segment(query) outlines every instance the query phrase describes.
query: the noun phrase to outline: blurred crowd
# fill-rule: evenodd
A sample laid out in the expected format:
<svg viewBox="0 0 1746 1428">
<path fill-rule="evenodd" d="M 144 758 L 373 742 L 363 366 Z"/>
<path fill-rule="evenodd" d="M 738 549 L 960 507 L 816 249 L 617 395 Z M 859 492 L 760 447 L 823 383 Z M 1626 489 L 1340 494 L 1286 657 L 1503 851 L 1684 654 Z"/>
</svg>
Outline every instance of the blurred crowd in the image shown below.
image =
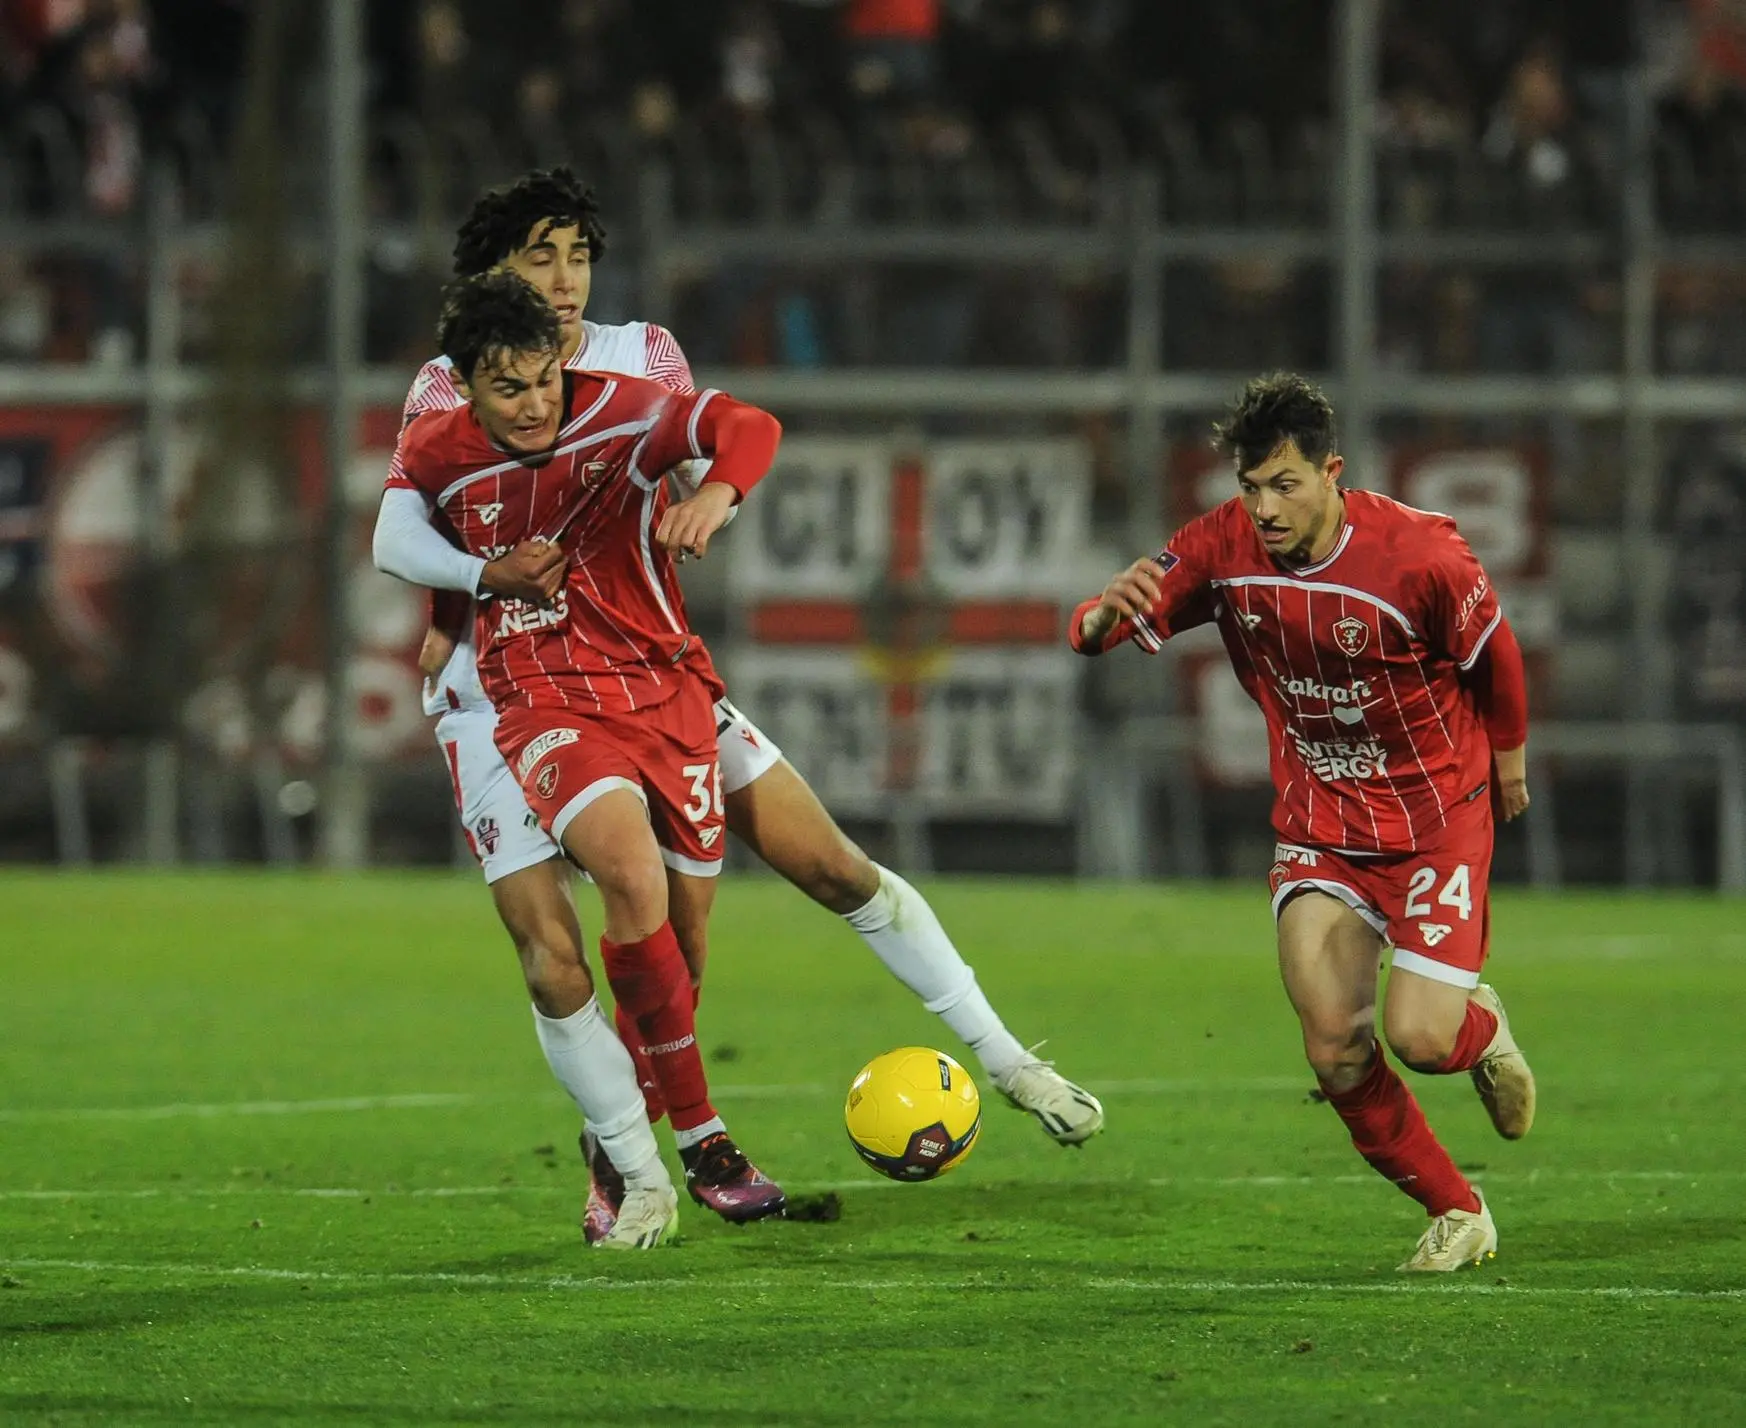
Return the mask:
<svg viewBox="0 0 1746 1428">
<path fill-rule="evenodd" d="M 667 200 L 681 222 L 1119 223 L 1129 172 L 1142 165 L 1159 174 L 1164 222 L 1324 227 L 1332 184 L 1331 6 L 1279 0 L 1209 5 L 1097 0 L 521 0 L 510 19 L 498 0 L 370 0 L 371 243 L 370 357 L 404 362 L 426 342 L 421 312 L 442 255 L 402 235 L 447 224 L 477 186 L 536 163 L 572 160 L 598 184 L 617 232 L 605 299 L 635 303 L 636 231 L 656 157 L 674 177 Z M 1746 0 L 1471 0 L 1457 7 L 1387 0 L 1378 99 L 1381 216 L 1390 228 L 1479 227 L 1617 235 L 1628 124 L 1625 72 L 1639 55 L 1652 76 L 1658 217 L 1665 232 L 1746 233 Z M 312 0 L 0 0 L 0 215 L 118 225 L 140 214 L 151 158 L 167 157 L 181 208 L 194 219 L 224 211 L 229 147 L 251 72 L 250 19 L 282 11 L 281 78 L 293 81 L 285 124 L 309 141 L 282 147 L 287 165 L 319 155 L 320 5 Z M 1091 263 L 1007 272 L 928 266 L 788 270 L 773 261 L 702 273 L 679 296 L 699 360 L 805 365 L 884 362 L 1096 366 L 1120 361 L 1125 344 L 1124 273 Z M 1385 363 L 1400 369 L 1565 371 L 1617 365 L 1619 264 L 1605 254 L 1509 266 L 1391 264 L 1380 295 Z M 1174 264 L 1166 279 L 1165 361 L 1200 366 L 1327 362 L 1331 277 L 1324 264 L 1268 259 Z M 57 237 L 51 245 L 0 242 L 0 360 L 127 361 L 138 355 L 139 262 Z M 1662 267 L 1658 356 L 1668 371 L 1746 371 L 1746 264 L 1680 262 Z M 202 322 L 185 324 L 192 357 L 200 355 Z M 194 295 L 213 287 L 196 269 L 184 281 Z"/>
</svg>

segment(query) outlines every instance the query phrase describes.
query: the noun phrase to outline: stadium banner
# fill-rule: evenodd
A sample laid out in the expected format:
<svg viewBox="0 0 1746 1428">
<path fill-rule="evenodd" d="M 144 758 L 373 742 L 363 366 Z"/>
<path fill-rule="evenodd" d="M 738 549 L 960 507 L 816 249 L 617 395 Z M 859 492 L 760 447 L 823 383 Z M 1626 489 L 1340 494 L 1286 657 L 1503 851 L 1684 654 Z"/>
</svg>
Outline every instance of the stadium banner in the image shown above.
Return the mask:
<svg viewBox="0 0 1746 1428">
<path fill-rule="evenodd" d="M 755 492 L 733 534 L 733 560 L 727 574 L 729 597 L 743 607 L 767 600 L 843 602 L 867 600 L 894 581 L 920 583 L 946 602 L 1070 597 L 1087 538 L 1092 461 L 1084 443 L 1072 440 L 937 440 L 907 452 L 880 438 L 786 437 L 771 473 Z"/>
<path fill-rule="evenodd" d="M 890 564 L 892 452 L 882 441 L 805 437 L 784 439 L 775 464 L 732 529 L 731 558 L 727 579 L 734 598 L 750 601 L 768 597 L 841 599 L 867 596 L 883 577 Z"/>
<path fill-rule="evenodd" d="M 727 583 L 735 642 L 726 649 L 732 697 L 786 749 L 834 810 L 847 816 L 884 817 L 903 799 L 932 816 L 1064 820 L 1073 816 L 1077 782 L 1074 739 L 1081 665 L 1063 646 L 1065 611 L 1078 596 L 1089 526 L 1091 463 L 1085 444 L 1072 440 L 941 439 L 919 444 L 802 436 L 785 441 L 778 463 L 735 528 Z"/>
<path fill-rule="evenodd" d="M 840 648 L 741 645 L 723 662 L 732 696 L 808 778 L 824 802 L 842 817 L 888 817 L 897 799 L 913 799 L 929 817 L 1059 820 L 1071 816 L 1076 790 L 1077 658 L 1065 651 L 960 648 L 934 652 L 925 667 L 894 677 L 877 657 Z"/>
<path fill-rule="evenodd" d="M 1088 540 L 1091 470 L 1090 454 L 1084 443 L 1068 439 L 1030 441 L 935 441 L 926 450 L 925 572 L 930 584 L 952 600 L 1017 599 L 1045 596 L 1077 600 L 1073 580 Z"/>
<path fill-rule="evenodd" d="M 178 632 L 178 652 L 189 678 L 162 692 L 163 671 L 140 666 L 151 610 L 141 608 L 147 504 L 142 412 L 133 406 L 0 407 L 0 742 L 28 742 L 47 734 L 156 735 L 182 727 L 224 758 L 269 749 L 295 764 L 319 758 L 327 708 L 320 643 L 323 600 L 314 545 L 323 492 L 323 435 L 319 413 L 302 411 L 292 419 L 289 490 L 281 492 L 267 473 L 219 465 L 193 422 L 172 422 L 159 477 L 170 558 L 193 577 L 206 565 L 228 592 L 198 631 Z M 427 758 L 430 746 L 415 660 L 427 619 L 424 595 L 374 570 L 369 553 L 374 511 L 400 420 L 397 408 L 376 408 L 362 414 L 359 449 L 344 478 L 356 514 L 348 598 L 353 640 L 347 701 L 357 750 L 370 759 Z M 192 554 L 193 539 L 211 540 L 216 525 L 224 537 L 211 553 Z M 248 690 L 234 670 L 251 662 L 258 667 Z M 266 648 L 244 656 L 252 639 Z"/>
</svg>

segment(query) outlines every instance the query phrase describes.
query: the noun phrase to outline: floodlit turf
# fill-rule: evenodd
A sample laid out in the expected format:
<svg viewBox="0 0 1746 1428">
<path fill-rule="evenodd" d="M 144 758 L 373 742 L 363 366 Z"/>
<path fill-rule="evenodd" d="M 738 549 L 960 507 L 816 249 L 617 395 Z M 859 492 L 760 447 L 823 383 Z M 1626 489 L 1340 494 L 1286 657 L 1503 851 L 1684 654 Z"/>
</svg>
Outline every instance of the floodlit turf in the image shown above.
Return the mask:
<svg viewBox="0 0 1746 1428">
<path fill-rule="evenodd" d="M 928 889 L 1011 1025 L 1104 1095 L 1111 1128 L 1082 1153 L 1062 1151 L 985 1089 L 985 1133 L 970 1161 L 943 1182 L 895 1187 L 860 1167 L 840 1129 L 842 1088 L 871 1053 L 920 1040 L 968 1057 L 837 922 L 775 883 L 735 878 L 720 897 L 701 1036 L 728 1121 L 761 1164 L 796 1191 L 842 1190 L 841 1220 L 728 1228 L 687 1203 L 681 1246 L 637 1257 L 584 1250 L 574 1120 L 540 1060 L 510 954 L 472 877 L 0 876 L 0 1422 L 791 1424 L 1740 1422 L 1746 1388 L 1746 1143 L 1739 1013 L 1746 1000 L 1746 907 L 1665 897 L 1499 898 L 1493 971 L 1540 1077 L 1540 1125 L 1518 1146 L 1495 1139 L 1465 1077 L 1413 1083 L 1458 1160 L 1480 1176 L 1496 1209 L 1503 1250 L 1488 1268 L 1428 1283 L 1395 1274 L 1423 1223 L 1415 1207 L 1356 1160 L 1331 1110 L 1308 1102 L 1292 1018 L 1276 985 L 1261 892 L 941 882 Z"/>
</svg>

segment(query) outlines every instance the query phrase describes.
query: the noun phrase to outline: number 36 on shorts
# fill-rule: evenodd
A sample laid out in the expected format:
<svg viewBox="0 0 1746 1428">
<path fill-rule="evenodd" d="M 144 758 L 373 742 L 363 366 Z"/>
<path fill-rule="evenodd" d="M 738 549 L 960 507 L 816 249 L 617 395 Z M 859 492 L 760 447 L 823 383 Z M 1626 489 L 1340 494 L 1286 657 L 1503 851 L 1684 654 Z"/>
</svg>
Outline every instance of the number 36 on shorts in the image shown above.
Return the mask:
<svg viewBox="0 0 1746 1428">
<path fill-rule="evenodd" d="M 694 823 L 701 823 L 713 817 L 719 818 L 724 816 L 721 769 L 718 761 L 705 764 L 687 764 L 682 767 L 683 777 L 689 781 L 691 797 L 684 808 L 684 813 Z"/>
</svg>

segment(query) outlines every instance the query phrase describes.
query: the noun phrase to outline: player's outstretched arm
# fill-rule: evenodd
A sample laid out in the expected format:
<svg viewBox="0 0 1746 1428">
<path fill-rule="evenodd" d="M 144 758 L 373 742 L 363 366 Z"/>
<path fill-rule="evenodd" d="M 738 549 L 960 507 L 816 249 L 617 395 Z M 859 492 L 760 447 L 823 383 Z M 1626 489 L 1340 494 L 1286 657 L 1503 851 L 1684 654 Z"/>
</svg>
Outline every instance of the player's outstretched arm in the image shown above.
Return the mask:
<svg viewBox="0 0 1746 1428">
<path fill-rule="evenodd" d="M 1148 557 L 1136 561 L 1112 577 L 1099 597 L 1082 603 L 1075 611 L 1069 631 L 1069 643 L 1076 651 L 1088 655 L 1101 654 L 1127 639 L 1132 634 L 1132 621 L 1153 608 L 1161 597 L 1165 571 L 1156 559 Z"/>
<path fill-rule="evenodd" d="M 686 438 L 690 449 L 672 454 L 675 460 L 691 457 L 710 457 L 710 470 L 694 495 L 666 510 L 656 531 L 656 541 L 665 549 L 677 555 L 704 556 L 710 539 L 726 522 L 737 504 L 768 471 L 780 442 L 781 426 L 770 413 L 719 394 L 706 394 L 692 414 L 696 432 Z"/>
<path fill-rule="evenodd" d="M 454 590 L 470 595 L 489 594 L 544 604 L 554 599 L 565 578 L 567 561 L 561 546 L 543 541 L 524 541 L 503 556 L 489 561 L 457 548 L 432 525 L 430 509 L 419 490 L 391 486 L 384 491 L 372 542 L 373 560 L 378 570 L 432 590 Z"/>
</svg>

